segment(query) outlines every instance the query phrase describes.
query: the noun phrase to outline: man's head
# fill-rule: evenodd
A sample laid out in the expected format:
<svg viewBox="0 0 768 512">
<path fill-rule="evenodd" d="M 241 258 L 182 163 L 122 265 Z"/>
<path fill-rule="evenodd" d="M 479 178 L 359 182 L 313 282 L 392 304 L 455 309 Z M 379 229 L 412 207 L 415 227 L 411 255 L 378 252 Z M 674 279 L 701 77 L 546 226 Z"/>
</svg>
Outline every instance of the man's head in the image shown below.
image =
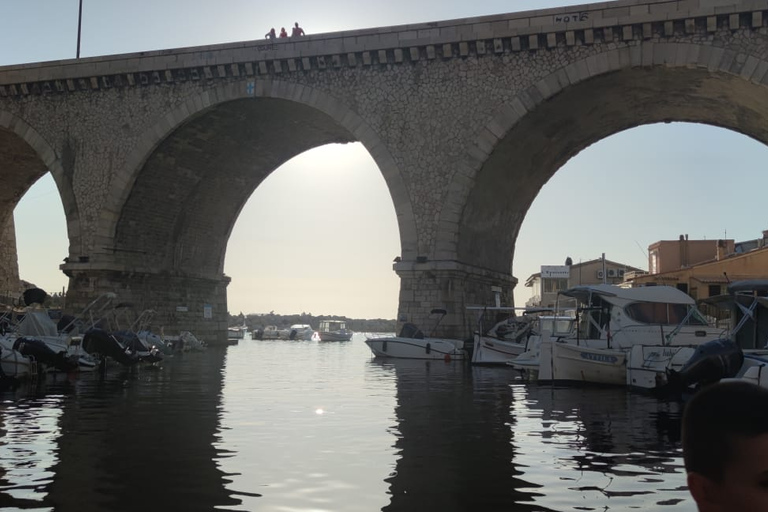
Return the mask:
<svg viewBox="0 0 768 512">
<path fill-rule="evenodd" d="M 751 383 L 734 381 L 716 384 L 697 393 L 686 406 L 683 418 L 682 431 L 683 451 L 689 489 L 701 512 L 732 511 L 768 511 L 768 390 Z"/>
</svg>

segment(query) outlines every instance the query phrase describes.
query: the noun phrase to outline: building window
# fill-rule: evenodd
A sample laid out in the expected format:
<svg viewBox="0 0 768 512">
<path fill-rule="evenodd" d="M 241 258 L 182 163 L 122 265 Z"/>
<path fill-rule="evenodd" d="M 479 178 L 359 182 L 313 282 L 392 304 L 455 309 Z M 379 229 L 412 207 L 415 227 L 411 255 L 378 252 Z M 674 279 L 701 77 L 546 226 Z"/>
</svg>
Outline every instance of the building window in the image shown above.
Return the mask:
<svg viewBox="0 0 768 512">
<path fill-rule="evenodd" d="M 676 286 L 678 290 L 679 290 L 685 293 L 688 293 L 688 284 L 686 283 L 678 283 Z"/>
<path fill-rule="evenodd" d="M 721 286 L 719 285 L 709 285 L 708 296 L 711 297 L 716 296 L 721 294 Z"/>
<path fill-rule="evenodd" d="M 555 293 L 568 287 L 568 278 L 546 278 L 542 280 L 542 288 L 544 293 Z"/>
</svg>

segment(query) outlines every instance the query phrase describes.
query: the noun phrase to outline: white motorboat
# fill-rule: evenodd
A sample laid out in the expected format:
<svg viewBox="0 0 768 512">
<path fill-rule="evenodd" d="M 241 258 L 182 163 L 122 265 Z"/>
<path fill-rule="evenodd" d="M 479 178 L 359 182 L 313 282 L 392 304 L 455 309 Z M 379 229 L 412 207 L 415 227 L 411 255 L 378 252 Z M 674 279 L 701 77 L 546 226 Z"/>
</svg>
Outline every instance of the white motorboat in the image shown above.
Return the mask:
<svg viewBox="0 0 768 512">
<path fill-rule="evenodd" d="M 468 307 L 467 309 L 481 312 L 478 322 L 478 328 L 473 337 L 472 354 L 472 364 L 483 365 L 503 365 L 515 358 L 526 350 L 527 341 L 532 329 L 534 318 L 526 315 L 516 316 L 516 310 L 525 308 L 497 307 Z M 501 314 L 508 314 L 508 317 L 496 322 L 489 330 L 485 328 L 487 321 L 486 317 L 492 313 Z"/>
<path fill-rule="evenodd" d="M 474 336 L 474 343 L 472 349 L 472 364 L 491 365 L 501 365 L 508 364 L 517 359 L 525 352 L 538 351 L 539 333 L 543 330 L 568 332 L 573 322 L 573 317 L 563 316 L 541 315 L 552 310 L 548 308 L 513 308 L 507 307 L 477 308 L 471 307 L 467 309 L 483 309 L 483 314 L 478 322 L 480 327 Z M 481 336 L 483 318 L 488 312 L 499 311 L 514 312 L 521 309 L 523 315 L 517 316 L 512 316 L 497 323 Z"/>
<path fill-rule="evenodd" d="M 228 340 L 243 340 L 248 331 L 247 325 L 244 324 L 241 326 L 228 327 Z"/>
<path fill-rule="evenodd" d="M 726 337 L 705 343 L 696 347 L 678 347 L 674 346 L 656 347 L 632 347 L 628 364 L 627 385 L 660 393 L 679 393 L 697 386 L 719 380 L 743 379 L 768 388 L 768 299 L 764 296 L 768 291 L 768 280 L 752 280 L 730 283 L 727 294 L 704 299 L 700 302 L 731 312 L 729 325 L 733 326 Z"/>
<path fill-rule="evenodd" d="M 456 360 L 464 360 L 467 356 L 463 340 L 439 338 L 427 336 L 413 324 L 407 323 L 403 325 L 399 335 L 384 337 L 371 337 L 365 341 L 375 357 L 414 359 L 434 359 L 447 361 Z M 435 329 L 446 313 L 445 309 L 434 309 L 431 314 L 441 314 L 436 324 Z"/>
<path fill-rule="evenodd" d="M 417 338 L 398 336 L 392 337 L 370 338 L 365 341 L 375 357 L 418 359 L 459 360 L 465 359 L 466 355 L 463 341 L 458 340 L 435 338 Z"/>
<path fill-rule="evenodd" d="M 353 333 L 352 331 L 346 328 L 346 322 L 341 320 L 335 320 L 327 319 L 319 321 L 318 336 L 320 341 L 347 341 L 351 340 Z"/>
<path fill-rule="evenodd" d="M 554 336 L 542 340 L 538 381 L 573 381 L 621 385 L 632 384 L 632 379 L 638 380 L 637 372 L 645 372 L 646 358 L 630 360 L 632 349 L 637 346 L 649 347 L 656 352 L 670 346 L 676 353 L 680 347 L 696 347 L 707 341 L 722 337 L 723 329 L 709 327 L 690 296 L 673 287 L 661 286 L 625 289 L 610 285 L 590 285 L 576 287 L 562 292 L 563 296 L 575 299 L 578 303 L 575 336 Z M 642 356 L 643 350 L 634 348 Z"/>
<path fill-rule="evenodd" d="M 252 335 L 254 339 L 261 340 L 270 340 L 279 339 L 281 336 L 281 330 L 273 325 L 269 325 L 261 329 L 254 330 Z"/>
<path fill-rule="evenodd" d="M 23 379 L 29 376 L 35 372 L 35 362 L 12 347 L 15 337 L 7 334 L 0 334 L 0 377 Z"/>
<path fill-rule="evenodd" d="M 279 331 L 279 335 L 280 339 L 291 340 L 297 340 L 308 341 L 312 340 L 315 335 L 315 332 L 309 324 L 294 324 L 288 329 Z"/>
</svg>

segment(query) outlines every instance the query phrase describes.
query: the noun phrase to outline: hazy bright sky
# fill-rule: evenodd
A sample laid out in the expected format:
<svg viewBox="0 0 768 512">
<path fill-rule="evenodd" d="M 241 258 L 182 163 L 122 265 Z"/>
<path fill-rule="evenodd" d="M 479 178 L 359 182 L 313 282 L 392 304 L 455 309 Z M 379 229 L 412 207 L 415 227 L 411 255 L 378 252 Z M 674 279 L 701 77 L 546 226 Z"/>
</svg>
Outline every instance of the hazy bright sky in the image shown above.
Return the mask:
<svg viewBox="0 0 768 512">
<path fill-rule="evenodd" d="M 675 239 L 683 232 L 694 238 L 756 239 L 768 225 L 764 205 L 768 181 L 768 148 L 739 134 L 712 127 L 686 124 L 644 126 L 618 134 L 594 145 L 572 159 L 546 185 L 529 211 L 518 239 L 513 272 L 520 280 L 515 301 L 521 306 L 532 294 L 522 283 L 543 264 L 562 264 L 568 255 L 576 262 L 601 256 L 647 269 L 647 245 L 661 239 Z M 396 316 L 399 279 L 391 269 L 392 260 L 400 252 L 398 230 L 393 206 L 384 181 L 366 150 L 359 144 L 325 146 L 300 155 L 274 172 L 254 193 L 238 219 L 228 245 L 225 272 L 233 279 L 229 287 L 229 311 L 330 314 L 372 318 Z M 258 39 L 272 27 L 289 27 L 297 20 L 308 33 L 314 33 L 466 17 L 593 2 L 553 0 L 517 0 L 497 1 L 397 0 L 368 4 L 353 0 L 270 2 L 235 0 L 84 0 L 81 57 Z M 0 0 L 0 65 L 70 58 L 75 56 L 78 0 Z M 52 292 L 68 285 L 58 266 L 67 254 L 66 228 L 60 198 L 49 174 L 30 189 L 15 211 L 21 277 Z"/>
</svg>

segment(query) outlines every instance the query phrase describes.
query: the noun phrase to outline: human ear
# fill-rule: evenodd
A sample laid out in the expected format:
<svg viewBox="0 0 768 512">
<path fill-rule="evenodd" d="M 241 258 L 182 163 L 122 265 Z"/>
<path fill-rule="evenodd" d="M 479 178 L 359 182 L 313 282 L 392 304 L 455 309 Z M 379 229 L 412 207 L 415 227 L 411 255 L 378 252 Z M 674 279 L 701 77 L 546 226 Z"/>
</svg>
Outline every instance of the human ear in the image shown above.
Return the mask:
<svg viewBox="0 0 768 512">
<path fill-rule="evenodd" d="M 699 473 L 693 472 L 687 473 L 687 480 L 689 491 L 698 507 L 700 512 L 712 512 L 720 510 L 719 505 L 719 488 L 717 483 L 709 478 Z"/>
</svg>

